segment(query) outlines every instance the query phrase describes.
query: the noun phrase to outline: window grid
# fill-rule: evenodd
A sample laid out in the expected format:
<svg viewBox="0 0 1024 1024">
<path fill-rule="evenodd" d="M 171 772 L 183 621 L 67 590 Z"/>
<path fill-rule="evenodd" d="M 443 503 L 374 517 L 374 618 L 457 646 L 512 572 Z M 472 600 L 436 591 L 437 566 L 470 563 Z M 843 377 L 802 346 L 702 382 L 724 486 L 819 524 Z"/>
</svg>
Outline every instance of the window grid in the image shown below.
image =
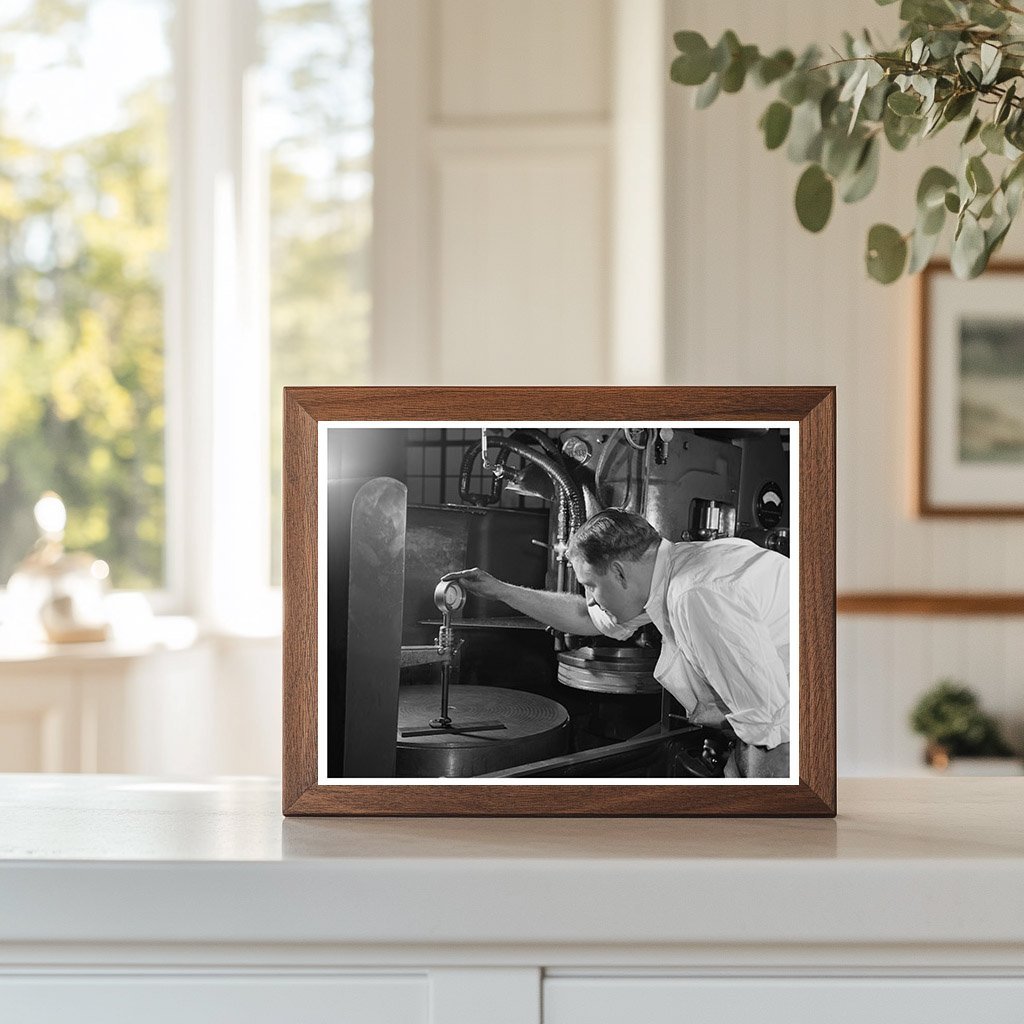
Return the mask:
<svg viewBox="0 0 1024 1024">
<path fill-rule="evenodd" d="M 409 430 L 407 442 L 407 476 L 408 498 L 410 503 L 431 505 L 462 504 L 459 494 L 459 481 L 463 452 L 479 438 L 479 431 L 465 428 L 415 428 Z M 503 490 L 497 507 L 512 509 L 544 509 L 549 504 L 541 499 Z M 483 469 L 481 461 L 477 458 L 471 478 L 471 487 L 475 493 L 490 493 L 491 473 Z"/>
</svg>

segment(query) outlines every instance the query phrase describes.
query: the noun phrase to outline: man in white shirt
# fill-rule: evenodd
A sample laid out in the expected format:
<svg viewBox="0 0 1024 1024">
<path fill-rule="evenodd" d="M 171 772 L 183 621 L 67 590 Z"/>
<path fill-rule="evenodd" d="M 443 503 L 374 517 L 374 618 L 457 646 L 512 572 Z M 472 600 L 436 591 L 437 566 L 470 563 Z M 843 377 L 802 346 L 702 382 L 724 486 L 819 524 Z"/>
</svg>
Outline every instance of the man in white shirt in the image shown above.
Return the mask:
<svg viewBox="0 0 1024 1024">
<path fill-rule="evenodd" d="M 662 649 L 654 675 L 683 706 L 690 721 L 734 733 L 737 741 L 725 770 L 727 777 L 788 777 L 790 773 L 789 592 L 789 559 L 739 538 L 673 544 L 663 539 L 643 517 L 613 508 L 595 514 L 572 536 L 567 553 L 585 595 L 533 590 L 501 582 L 478 568 L 449 574 L 444 579 L 458 579 L 469 591 L 498 600 L 561 631 L 582 635 L 601 633 L 622 640 L 652 621 L 662 635 Z"/>
</svg>

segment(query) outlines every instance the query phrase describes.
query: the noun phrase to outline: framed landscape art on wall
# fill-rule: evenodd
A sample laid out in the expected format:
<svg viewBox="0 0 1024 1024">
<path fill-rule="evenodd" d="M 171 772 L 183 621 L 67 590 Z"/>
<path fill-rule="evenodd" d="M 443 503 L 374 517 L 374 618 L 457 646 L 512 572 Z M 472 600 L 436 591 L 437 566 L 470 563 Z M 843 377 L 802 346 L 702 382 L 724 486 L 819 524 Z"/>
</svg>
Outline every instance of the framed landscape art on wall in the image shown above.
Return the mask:
<svg viewBox="0 0 1024 1024">
<path fill-rule="evenodd" d="M 1024 516 L 1024 264 L 991 264 L 982 277 L 964 282 L 956 278 L 946 263 L 934 263 L 922 273 L 919 287 L 918 400 L 916 459 L 916 511 L 923 516 Z"/>
</svg>

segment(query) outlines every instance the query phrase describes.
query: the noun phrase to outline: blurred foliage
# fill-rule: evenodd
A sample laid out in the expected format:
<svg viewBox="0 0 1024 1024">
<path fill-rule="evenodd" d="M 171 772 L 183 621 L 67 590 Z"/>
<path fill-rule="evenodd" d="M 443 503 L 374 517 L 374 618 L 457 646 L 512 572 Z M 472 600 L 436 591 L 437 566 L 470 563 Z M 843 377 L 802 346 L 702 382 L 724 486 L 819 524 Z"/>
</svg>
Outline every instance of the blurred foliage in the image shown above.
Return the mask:
<svg viewBox="0 0 1024 1024">
<path fill-rule="evenodd" d="M 733 31 L 726 31 L 713 48 L 698 32 L 684 31 L 674 35 L 679 54 L 670 68 L 673 81 L 696 88 L 696 107 L 707 108 L 721 92 L 736 93 L 749 81 L 778 93 L 759 121 L 766 147 L 775 150 L 788 140 L 787 155 L 792 162 L 808 165 L 797 184 L 795 203 L 798 220 L 808 231 L 821 231 L 830 218 L 836 194 L 849 204 L 869 195 L 879 176 L 879 151 L 884 143 L 897 152 L 958 122 L 964 127 L 958 167 L 933 167 L 924 173 L 917 190 L 914 226 L 906 232 L 882 223 L 869 230 L 865 259 L 868 274 L 883 285 L 920 270 L 931 260 L 948 219 L 953 221 L 952 270 L 961 279 L 979 276 L 1002 244 L 1024 198 L 1024 9 L 1012 0 L 899 0 L 899 45 L 878 47 L 866 31 L 859 39 L 847 33 L 829 58 L 813 45 L 798 57 L 787 48 L 765 55 L 756 46 L 742 44 Z M 882 7 L 898 0 L 875 0 Z"/>
<path fill-rule="evenodd" d="M 969 688 L 950 680 L 943 680 L 923 695 L 911 714 L 910 723 L 914 731 L 944 749 L 952 756 L 1009 756 L 1013 752 L 1001 735 L 998 726 L 992 717 L 981 710 L 977 697 Z"/>
<path fill-rule="evenodd" d="M 168 103 L 164 81 L 145 82 L 126 100 L 118 128 L 62 146 L 45 146 L 20 136 L 12 127 L 3 102 L 18 72 L 13 47 L 34 41 L 45 48 L 55 66 L 76 66 L 86 34 L 90 0 L 29 0 L 16 15 L 0 16 L 0 370 L 0 586 L 36 538 L 30 509 L 44 489 L 56 489 L 68 504 L 67 546 L 87 549 L 109 562 L 114 586 L 149 588 L 162 585 L 165 541 L 163 299 L 161 273 L 167 245 L 168 195 Z M 370 300 L 369 245 L 371 231 L 372 49 L 368 0 L 264 0 L 265 114 L 269 114 L 270 395 L 273 576 L 280 562 L 281 388 L 285 385 L 362 383 L 367 375 Z"/>
<path fill-rule="evenodd" d="M 128 100 L 121 126 L 62 145 L 49 145 L 17 135 L 3 100 L 18 73 L 11 48 L 46 44 L 55 65 L 74 65 L 87 11 L 85 3 L 37 0 L 0 25 L 4 42 L 0 64 L 0 525 L 0 586 L 37 537 L 31 509 L 43 490 L 57 490 L 68 507 L 67 547 L 89 550 L 109 563 L 117 587 L 153 587 L 162 584 L 164 536 L 164 381 L 162 289 L 158 267 L 167 242 L 167 102 L 162 81 L 144 82 Z"/>
</svg>

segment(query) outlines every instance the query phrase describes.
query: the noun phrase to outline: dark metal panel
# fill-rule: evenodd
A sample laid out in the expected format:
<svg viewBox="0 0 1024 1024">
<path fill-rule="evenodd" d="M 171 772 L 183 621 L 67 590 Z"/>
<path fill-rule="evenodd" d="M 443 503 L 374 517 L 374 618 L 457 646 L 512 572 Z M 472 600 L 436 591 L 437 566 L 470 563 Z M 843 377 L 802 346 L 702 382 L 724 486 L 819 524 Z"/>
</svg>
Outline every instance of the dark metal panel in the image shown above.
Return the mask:
<svg viewBox="0 0 1024 1024">
<path fill-rule="evenodd" d="M 401 658 L 407 486 L 390 478 L 376 478 L 363 485 L 357 493 L 352 508 L 351 547 L 349 586 L 347 671 L 345 689 L 344 776 L 387 778 L 394 775 L 398 709 L 398 694 Z"/>
</svg>

